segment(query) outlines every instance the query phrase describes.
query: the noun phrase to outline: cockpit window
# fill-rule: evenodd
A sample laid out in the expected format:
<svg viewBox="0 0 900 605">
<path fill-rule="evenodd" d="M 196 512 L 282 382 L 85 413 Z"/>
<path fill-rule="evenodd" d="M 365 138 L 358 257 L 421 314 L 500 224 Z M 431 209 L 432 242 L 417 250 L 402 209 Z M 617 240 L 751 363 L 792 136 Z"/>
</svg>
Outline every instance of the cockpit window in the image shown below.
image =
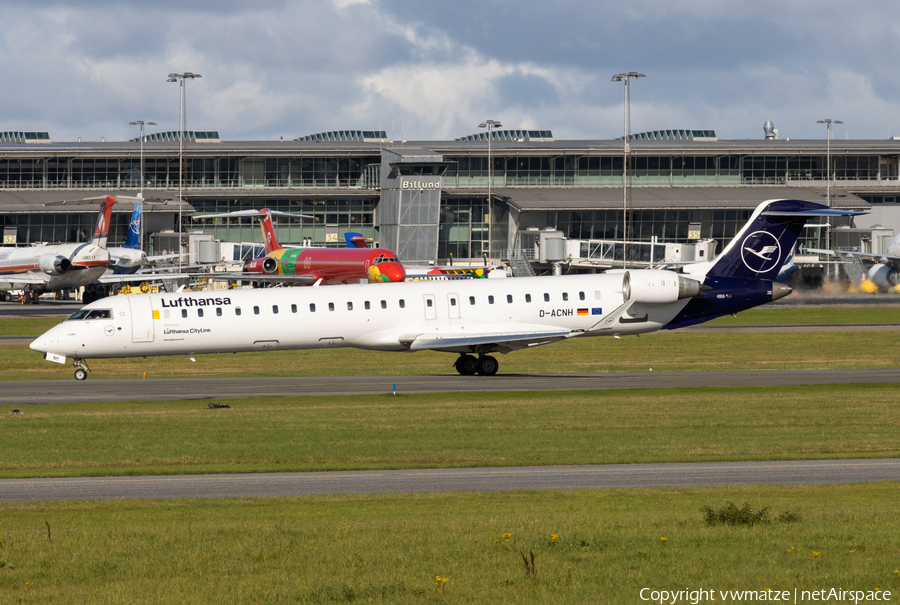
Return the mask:
<svg viewBox="0 0 900 605">
<path fill-rule="evenodd" d="M 107 309 L 82 309 L 71 315 L 67 320 L 88 320 L 107 319 L 111 319 L 111 310 Z"/>
</svg>

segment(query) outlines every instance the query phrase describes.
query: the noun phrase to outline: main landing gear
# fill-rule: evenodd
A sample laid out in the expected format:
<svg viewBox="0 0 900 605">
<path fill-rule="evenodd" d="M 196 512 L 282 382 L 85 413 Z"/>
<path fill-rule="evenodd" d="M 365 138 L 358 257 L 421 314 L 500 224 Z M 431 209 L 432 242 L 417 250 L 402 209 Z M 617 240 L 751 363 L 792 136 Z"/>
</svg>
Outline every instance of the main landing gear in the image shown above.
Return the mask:
<svg viewBox="0 0 900 605">
<path fill-rule="evenodd" d="M 491 376 L 497 373 L 499 365 L 494 357 L 482 355 L 477 358 L 471 355 L 466 354 L 462 354 L 455 363 L 455 367 L 459 374 L 464 375 L 471 375 L 478 374 L 484 376 Z"/>
<path fill-rule="evenodd" d="M 89 371 L 91 371 L 84 360 L 80 358 L 75 358 L 72 365 L 76 368 L 74 376 L 77 380 L 82 381 L 86 379 Z"/>
</svg>

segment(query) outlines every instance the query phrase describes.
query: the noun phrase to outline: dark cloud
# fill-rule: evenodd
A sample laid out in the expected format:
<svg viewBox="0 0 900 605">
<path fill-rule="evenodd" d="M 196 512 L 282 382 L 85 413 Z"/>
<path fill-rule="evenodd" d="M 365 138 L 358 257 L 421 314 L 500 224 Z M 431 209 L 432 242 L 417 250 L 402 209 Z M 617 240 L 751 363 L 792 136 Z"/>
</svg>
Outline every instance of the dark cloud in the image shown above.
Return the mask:
<svg viewBox="0 0 900 605">
<path fill-rule="evenodd" d="M 204 77 L 188 84 L 189 124 L 222 132 L 231 139 L 275 138 L 346 127 L 385 128 L 403 123 L 408 136 L 423 139 L 464 134 L 488 114 L 532 122 L 574 138 L 601 133 L 618 136 L 623 86 L 609 81 L 613 73 L 636 70 L 648 75 L 633 87 L 635 129 L 682 127 L 714 128 L 725 138 L 761 137 L 761 122 L 772 118 L 781 131 L 796 137 L 820 138 L 815 120 L 826 114 L 852 124 L 854 138 L 882 138 L 890 129 L 900 95 L 900 77 L 893 68 L 900 40 L 896 33 L 900 4 L 878 0 L 859 6 L 833 0 L 783 2 L 723 3 L 716 0 L 613 2 L 507 0 L 410 3 L 406 0 L 213 2 L 163 0 L 139 5 L 119 0 L 86 0 L 76 3 L 53 0 L 36 3 L 0 3 L 0 22 L 8 25 L 0 42 L 0 105 L 4 110 L 0 128 L 46 128 L 56 140 L 91 138 L 125 139 L 135 135 L 127 122 L 140 119 L 158 121 L 162 130 L 178 127 L 178 86 L 164 82 L 168 72 L 193 71 Z"/>
<path fill-rule="evenodd" d="M 517 72 L 499 78 L 492 83 L 498 94 L 496 100 L 497 105 L 515 107 L 556 106 L 559 101 L 559 93 L 553 85 L 544 78 L 536 75 Z"/>
</svg>

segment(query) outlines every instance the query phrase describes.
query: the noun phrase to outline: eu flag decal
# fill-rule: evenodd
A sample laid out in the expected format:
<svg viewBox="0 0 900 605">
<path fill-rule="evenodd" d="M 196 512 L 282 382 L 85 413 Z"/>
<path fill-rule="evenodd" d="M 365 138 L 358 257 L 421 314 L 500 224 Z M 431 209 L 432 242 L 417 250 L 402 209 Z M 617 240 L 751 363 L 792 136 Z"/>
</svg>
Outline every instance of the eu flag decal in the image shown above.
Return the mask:
<svg viewBox="0 0 900 605">
<path fill-rule="evenodd" d="M 602 308 L 592 308 L 591 313 L 593 315 L 602 315 Z"/>
</svg>

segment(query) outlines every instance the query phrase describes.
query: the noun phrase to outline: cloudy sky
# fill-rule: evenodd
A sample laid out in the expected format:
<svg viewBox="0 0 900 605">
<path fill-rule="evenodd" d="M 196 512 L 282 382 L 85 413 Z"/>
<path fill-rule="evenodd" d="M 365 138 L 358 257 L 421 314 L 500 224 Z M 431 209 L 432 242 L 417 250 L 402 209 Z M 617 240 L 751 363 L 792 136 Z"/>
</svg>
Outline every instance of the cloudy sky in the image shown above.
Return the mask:
<svg viewBox="0 0 900 605">
<path fill-rule="evenodd" d="M 165 82 L 169 72 L 195 72 L 203 77 L 187 83 L 187 128 L 219 131 L 224 140 L 274 140 L 336 129 L 381 129 L 406 140 L 450 139 L 478 131 L 477 124 L 490 117 L 509 127 L 551 129 L 557 139 L 615 138 L 622 133 L 623 85 L 609 81 L 614 73 L 636 71 L 647 75 L 632 85 L 632 131 L 666 128 L 712 128 L 721 139 L 763 138 L 763 122 L 772 119 L 782 138 L 824 138 L 823 118 L 840 119 L 834 138 L 881 139 L 900 134 L 900 3 L 892 0 L 846 2 L 842 0 L 594 0 L 296 0 L 155 0 L 151 2 L 100 0 L 22 2 L 0 0 L 0 130 L 48 130 L 53 141 L 125 140 L 138 135 L 133 120 L 157 121 L 154 131 L 179 128 L 179 85 Z"/>
</svg>

